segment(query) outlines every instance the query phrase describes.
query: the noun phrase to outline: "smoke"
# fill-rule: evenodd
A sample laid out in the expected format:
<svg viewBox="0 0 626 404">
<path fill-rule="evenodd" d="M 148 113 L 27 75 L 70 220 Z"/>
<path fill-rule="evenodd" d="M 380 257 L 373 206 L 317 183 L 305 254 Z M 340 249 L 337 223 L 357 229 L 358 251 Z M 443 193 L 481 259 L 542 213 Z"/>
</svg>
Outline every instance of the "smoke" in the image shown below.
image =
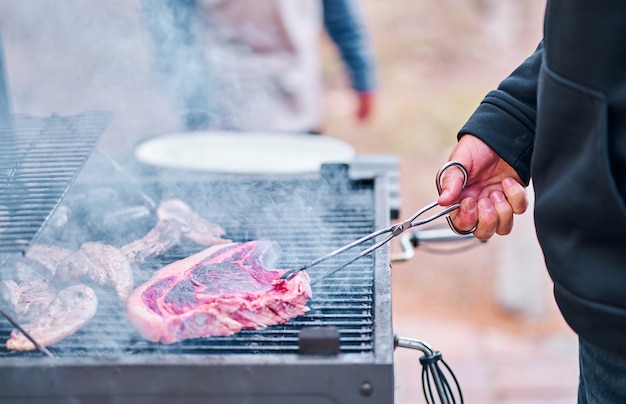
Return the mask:
<svg viewBox="0 0 626 404">
<path fill-rule="evenodd" d="M 254 81 L 242 83 L 226 71 L 227 64 L 217 65 L 223 57 L 230 63 L 229 49 L 218 53 L 205 36 L 199 44 L 181 26 L 192 29 L 190 10 L 185 9 L 187 2 L 181 1 L 181 8 L 176 15 L 162 9 L 170 2 L 151 0 L 111 0 L 98 2 L 78 0 L 34 0 L 24 1 L 0 0 L 0 22 L 12 108 L 13 112 L 42 116 L 53 114 L 69 115 L 88 110 L 102 109 L 113 111 L 113 119 L 98 147 L 113 157 L 131 155 L 136 145 L 147 138 L 183 130 L 182 109 L 205 108 L 211 111 L 218 110 L 240 111 L 235 115 L 224 114 L 220 125 L 239 127 L 254 127 L 267 111 L 262 110 L 263 98 L 268 94 L 262 89 L 253 90 Z M 281 195 L 275 190 L 266 190 L 277 200 L 255 216 L 254 227 L 247 234 L 264 235 L 268 223 L 291 218 L 286 203 L 296 206 L 295 212 L 311 200 L 293 201 L 298 195 Z M 78 182 L 97 183 L 99 175 L 111 181 L 131 181 L 140 175 L 130 170 L 126 173 L 118 173 L 112 165 L 104 163 L 94 170 L 96 175 L 81 174 Z M 97 195 L 97 201 L 89 200 L 89 209 L 119 210 L 145 208 L 141 204 L 125 206 L 117 194 Z M 190 93 L 206 85 L 207 92 L 213 92 L 204 106 L 200 100 L 192 106 L 174 102 L 181 93 Z M 208 199 L 197 188 L 189 187 L 174 196 L 187 201 L 203 201 Z M 252 188 L 249 195 L 238 193 L 223 203 L 232 208 L 237 202 L 263 198 L 258 190 Z M 211 190 L 212 195 L 229 195 L 227 183 L 224 190 L 215 185 Z M 230 56 L 244 54 L 251 51 L 240 45 L 233 48 Z M 91 218 L 111 218 L 110 212 L 91 213 Z M 250 66 L 251 76 L 258 74 L 262 67 Z M 203 28 L 210 26 L 209 16 L 204 13 Z M 221 224 L 225 214 L 217 213 L 216 221 Z M 95 221 L 81 229 L 93 228 L 99 223 Z M 217 98 L 223 103 L 218 107 L 212 104 Z M 242 221 L 251 225 L 250 218 L 241 217 Z M 95 154 L 88 164 L 94 164 Z M 255 36 L 253 30 L 246 35 Z"/>
<path fill-rule="evenodd" d="M 267 111 L 262 108 L 267 92 L 253 83 L 242 83 L 222 69 L 203 71 L 201 62 L 222 58 L 210 49 L 203 55 L 197 55 L 195 47 L 166 47 L 160 51 L 151 30 L 161 29 L 163 42 L 156 41 L 161 46 L 177 35 L 165 28 L 172 25 L 145 11 L 149 1 L 129 0 L 88 1 L 80 0 L 30 0 L 26 1 L 0 0 L 0 22 L 12 112 L 39 116 L 76 114 L 88 110 L 111 110 L 114 117 L 99 146 L 106 153 L 123 156 L 131 154 L 136 144 L 150 137 L 182 130 L 181 109 L 206 108 L 209 112 L 221 108 L 209 103 L 220 97 L 224 110 L 233 111 L 242 106 L 237 114 L 208 118 L 221 119 L 220 126 L 251 127 L 259 124 Z M 104 242 L 111 241 L 111 231 L 101 233 L 110 225 L 111 211 L 141 215 L 128 216 L 124 223 L 132 228 L 113 236 L 115 242 L 144 234 L 139 229 L 149 230 L 146 219 L 155 220 L 154 215 L 148 217 L 141 212 L 155 213 L 140 198 L 145 191 L 158 200 L 177 197 L 187 202 L 201 215 L 225 228 L 228 237 L 236 241 L 267 239 L 279 241 L 285 255 L 281 267 L 302 265 L 348 242 L 337 225 L 321 214 L 333 198 L 325 199 L 314 181 L 309 188 L 290 187 L 288 179 L 230 182 L 221 180 L 194 184 L 192 175 L 181 181 L 176 178 L 157 178 L 157 184 L 134 183 L 140 177 L 134 172 L 120 173 L 112 165 L 98 161 L 95 154 L 49 223 L 48 232 L 41 233 L 52 241 L 59 240 L 59 232 L 67 232 L 72 227 L 78 227 L 76 234 L 61 233 L 61 239 L 75 248 L 83 242 L 96 238 Z M 207 81 L 207 91 L 213 92 L 204 106 L 201 101 L 194 105 L 172 102 L 180 91 L 194 93 L 196 83 L 202 83 L 203 74 Z M 170 70 L 177 71 L 166 82 L 162 76 Z M 117 189 L 117 181 L 126 183 L 123 190 Z M 84 193 L 85 185 L 96 185 Z M 232 50 L 245 53 L 247 49 Z"/>
<path fill-rule="evenodd" d="M 156 66 L 162 86 L 183 115 L 187 129 L 216 129 L 253 130 L 276 129 L 272 126 L 273 119 L 270 99 L 287 94 L 279 88 L 275 62 L 286 57 L 280 50 L 267 52 L 262 46 L 265 36 L 278 30 L 278 22 L 265 16 L 248 19 L 245 12 L 240 16 L 240 5 L 228 6 L 197 1 L 179 1 L 141 0 L 144 24 L 151 39 Z M 262 8 L 276 12 L 274 2 L 258 2 Z M 281 38 L 271 34 L 275 45 Z M 257 3 L 250 3 L 251 8 L 258 7 Z M 250 9 L 247 14 L 255 14 Z"/>
<path fill-rule="evenodd" d="M 0 0 L 0 27 L 6 59 L 10 103 L 14 112 L 45 116 L 55 113 L 64 115 L 97 109 L 112 111 L 114 118 L 101 142 L 102 149 L 115 154 L 129 154 L 140 141 L 163 134 L 196 129 L 231 129 L 235 130 L 304 132 L 318 129 L 321 110 L 319 103 L 320 74 L 317 41 L 320 31 L 319 14 L 312 10 L 299 10 L 298 2 L 280 4 L 302 19 L 298 23 L 280 22 L 278 6 L 270 2 L 251 2 L 248 10 L 239 15 L 241 5 L 228 10 L 218 10 L 225 21 L 216 22 L 211 6 L 196 6 L 196 1 L 118 0 L 91 2 L 76 0 L 34 0 L 24 1 Z M 258 12 L 262 15 L 257 21 L 248 21 L 244 15 Z"/>
<path fill-rule="evenodd" d="M 47 116 L 53 114 L 69 115 L 89 110 L 111 110 L 114 117 L 100 145 L 107 151 L 121 154 L 130 152 L 133 146 L 142 139 L 176 129 L 178 124 L 176 115 L 158 84 L 147 34 L 141 18 L 141 9 L 138 1 L 118 0 L 99 2 L 87 2 L 79 0 L 61 0 L 52 2 L 44 0 L 31 0 L 23 2 L 0 0 L 0 24 L 5 54 L 10 103 L 14 113 L 23 113 L 38 116 Z"/>
</svg>

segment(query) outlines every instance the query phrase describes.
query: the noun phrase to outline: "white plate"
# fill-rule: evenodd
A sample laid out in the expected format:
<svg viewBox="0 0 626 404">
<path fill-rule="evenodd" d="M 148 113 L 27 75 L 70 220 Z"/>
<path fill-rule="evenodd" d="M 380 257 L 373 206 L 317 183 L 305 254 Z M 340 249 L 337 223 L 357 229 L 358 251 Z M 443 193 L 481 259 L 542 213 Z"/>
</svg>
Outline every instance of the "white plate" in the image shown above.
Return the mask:
<svg viewBox="0 0 626 404">
<path fill-rule="evenodd" d="M 331 137 L 318 135 L 251 132 L 239 132 L 208 131 L 204 132 L 187 132 L 161 136 L 142 143 L 135 149 L 135 156 L 140 162 L 158 167 L 231 173 L 279 174 L 318 172 L 322 163 L 348 163 L 354 158 L 355 152 L 352 146 L 345 142 Z"/>
</svg>

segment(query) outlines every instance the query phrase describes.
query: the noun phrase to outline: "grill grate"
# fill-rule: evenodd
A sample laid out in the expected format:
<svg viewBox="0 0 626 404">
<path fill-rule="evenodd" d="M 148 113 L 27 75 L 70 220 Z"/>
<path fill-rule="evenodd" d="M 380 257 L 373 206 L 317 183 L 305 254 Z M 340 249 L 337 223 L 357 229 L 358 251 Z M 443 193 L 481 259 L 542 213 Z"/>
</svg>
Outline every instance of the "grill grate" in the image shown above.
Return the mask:
<svg viewBox="0 0 626 404">
<path fill-rule="evenodd" d="M 310 403 L 394 403 L 393 339 L 388 247 L 383 247 L 313 286 L 309 312 L 284 324 L 259 330 L 247 330 L 231 336 L 188 340 L 170 345 L 150 343 L 139 338 L 127 324 L 124 307 L 109 290 L 96 290 L 99 300 L 97 315 L 83 329 L 65 340 L 48 347 L 55 357 L 49 358 L 36 351 L 20 352 L 9 351 L 0 345 L 0 402 L 95 402 L 138 403 L 169 402 L 186 403 L 213 402 L 273 404 Z M 141 201 L 136 192 L 155 201 L 179 197 L 209 220 L 224 227 L 227 237 L 239 242 L 267 239 L 277 241 L 284 251 L 278 267 L 288 268 L 301 265 L 389 223 L 388 192 L 385 177 L 349 179 L 344 169 L 339 173 L 322 172 L 320 176 L 260 180 L 253 178 L 235 181 L 223 181 L 223 176 L 192 176 L 187 173 L 182 177 L 139 175 L 128 186 L 128 193 L 114 191 L 121 186 L 112 175 L 100 170 L 100 182 L 85 176 L 90 170 L 87 164 L 50 220 L 37 237 L 37 242 L 61 241 L 64 247 L 73 248 L 87 240 L 123 245 L 135 227 L 143 235 L 154 223 L 139 226 L 140 219 L 122 215 L 128 225 L 113 235 L 100 229 L 111 217 L 83 213 L 80 205 L 93 200 L 109 212 L 125 208 L 109 201 Z M 300 354 L 300 330 L 310 326 L 334 326 L 339 331 L 340 355 Z M 162 265 L 197 252 L 195 248 L 187 245 L 168 252 L 165 256 L 136 269 L 136 281 L 141 282 Z M 309 271 L 313 278 L 334 266 L 337 262 L 325 262 Z M 9 323 L 0 318 L 0 341 L 7 338 L 11 330 Z M 70 228 L 82 230 L 80 240 L 72 243 Z M 83 185 L 92 190 L 98 183 L 106 187 L 86 194 L 79 191 Z M 65 225 L 56 227 L 61 216 L 67 218 Z M 7 265 L 0 270 L 11 271 Z"/>
<path fill-rule="evenodd" d="M 48 348 L 53 354 L 63 357 L 85 357 L 107 355 L 150 355 L 156 353 L 164 355 L 197 354 L 292 354 L 298 351 L 298 334 L 303 327 L 316 326 L 334 326 L 340 331 L 340 352 L 355 354 L 372 353 L 374 348 L 375 272 L 374 257 L 370 254 L 313 286 L 313 299 L 309 302 L 310 312 L 284 324 L 259 330 L 245 330 L 233 336 L 186 340 L 172 345 L 155 344 L 139 338 L 127 323 L 124 306 L 107 290 L 98 290 L 99 306 L 96 316 L 79 332 Z M 257 239 L 270 239 L 279 243 L 284 254 L 278 266 L 285 268 L 298 266 L 373 231 L 376 226 L 373 184 L 362 185 L 356 184 L 338 194 L 331 190 L 316 202 L 310 195 L 319 195 L 321 190 L 319 181 L 297 181 L 297 185 L 292 184 L 272 185 L 273 194 L 283 196 L 271 221 L 264 218 L 261 212 L 267 213 L 268 205 L 278 203 L 273 199 L 252 209 L 250 203 L 232 204 L 233 199 L 248 200 L 249 195 L 255 195 L 263 185 L 257 182 L 246 185 L 222 187 L 215 183 L 193 184 L 196 199 L 189 201 L 197 211 L 227 229 L 227 237 L 240 242 Z M 187 247 L 173 250 L 156 260 L 135 269 L 135 284 L 143 283 L 157 269 L 173 261 L 189 256 L 197 251 Z M 339 262 L 332 260 L 308 270 L 312 278 L 333 268 Z M 0 347 L 0 357 L 25 356 L 40 357 L 39 352 L 16 353 Z M 162 199 L 183 194 L 183 186 L 176 184 L 174 188 L 159 192 Z M 11 330 L 9 322 L 0 320 L 0 340 L 6 340 Z M 69 194 L 65 200 L 71 201 L 73 195 Z M 348 257 L 338 257 L 340 263 Z M 230 191 L 214 192 L 218 189 Z"/>
<path fill-rule="evenodd" d="M 10 120 L 0 123 L 0 253 L 10 253 L 23 252 L 31 241 L 46 222 L 63 197 L 94 149 L 110 118 L 109 112 L 92 111 L 66 117 L 55 115 L 44 118 L 33 117 L 21 114 L 12 116 Z"/>
</svg>

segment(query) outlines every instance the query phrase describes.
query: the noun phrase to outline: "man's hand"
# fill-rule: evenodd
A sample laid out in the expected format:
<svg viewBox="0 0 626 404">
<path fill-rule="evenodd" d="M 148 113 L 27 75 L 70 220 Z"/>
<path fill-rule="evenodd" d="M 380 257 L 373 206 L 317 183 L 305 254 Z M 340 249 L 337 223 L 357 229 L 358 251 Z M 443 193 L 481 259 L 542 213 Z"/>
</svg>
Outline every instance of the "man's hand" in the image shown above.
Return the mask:
<svg viewBox="0 0 626 404">
<path fill-rule="evenodd" d="M 456 228 L 461 231 L 467 231 L 475 227 L 473 234 L 480 240 L 487 240 L 495 234 L 504 235 L 511 233 L 513 222 L 513 214 L 523 214 L 529 205 L 524 185 L 515 170 L 496 154 L 492 149 L 479 139 L 471 135 L 464 135 L 451 153 L 449 160 L 457 161 L 464 165 L 469 175 L 467 185 L 463 188 L 463 176 L 460 170 L 450 169 L 445 172 L 442 179 L 442 192 L 437 202 L 442 206 L 449 206 L 461 200 L 461 207 L 450 215 Z"/>
</svg>

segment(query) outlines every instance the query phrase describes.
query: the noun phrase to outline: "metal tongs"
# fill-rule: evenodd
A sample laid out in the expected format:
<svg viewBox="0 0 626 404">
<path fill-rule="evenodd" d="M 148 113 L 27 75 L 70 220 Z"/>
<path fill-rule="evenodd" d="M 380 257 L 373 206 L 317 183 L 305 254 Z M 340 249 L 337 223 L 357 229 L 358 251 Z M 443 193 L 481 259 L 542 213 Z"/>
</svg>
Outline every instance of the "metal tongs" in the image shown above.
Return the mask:
<svg viewBox="0 0 626 404">
<path fill-rule="evenodd" d="M 459 235 L 464 235 L 471 234 L 474 230 L 464 231 L 458 230 L 453 224 L 451 219 L 449 213 L 459 208 L 460 203 L 452 205 L 429 217 L 418 220 L 418 218 L 438 205 L 437 200 L 426 206 L 421 209 L 408 219 L 388 227 L 378 230 L 342 247 L 303 266 L 289 270 L 282 275 L 280 279 L 288 279 L 298 272 L 304 270 L 308 269 L 316 265 L 379 236 L 389 233 L 387 237 L 359 253 L 358 255 L 336 268 L 311 281 L 312 285 L 333 274 L 384 245 L 407 230 L 411 228 L 425 224 L 445 216 L 452 231 Z M 436 175 L 436 185 L 438 193 L 441 194 L 442 190 L 441 177 L 446 170 L 451 167 L 457 167 L 462 173 L 464 178 L 463 187 L 467 184 L 468 178 L 468 173 L 466 169 L 460 162 L 454 161 L 450 161 L 442 166 Z"/>
</svg>

